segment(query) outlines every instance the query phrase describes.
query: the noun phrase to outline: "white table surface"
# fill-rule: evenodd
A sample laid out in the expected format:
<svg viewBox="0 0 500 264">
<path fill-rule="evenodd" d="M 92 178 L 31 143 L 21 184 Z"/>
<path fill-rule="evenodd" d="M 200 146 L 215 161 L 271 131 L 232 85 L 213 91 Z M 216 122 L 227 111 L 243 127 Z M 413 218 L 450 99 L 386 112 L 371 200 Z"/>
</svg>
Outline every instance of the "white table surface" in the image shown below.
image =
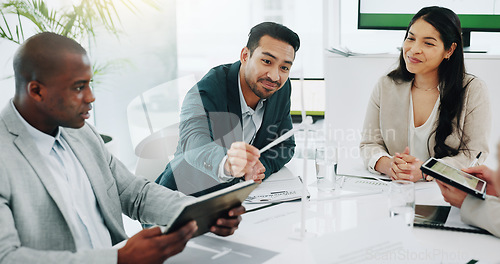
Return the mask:
<svg viewBox="0 0 500 264">
<path fill-rule="evenodd" d="M 341 196 L 353 193 L 339 188 L 330 193 L 318 192 L 315 186 L 315 170 L 313 160 L 307 160 L 308 174 L 307 180 L 311 197 L 305 208 L 306 230 L 305 237 L 301 238 L 301 202 L 288 202 L 245 214 L 239 228 L 234 235 L 222 239 L 232 242 L 242 243 L 251 246 L 269 249 L 281 253 L 265 263 L 317 263 L 314 255 L 311 251 L 311 242 L 317 237 L 355 230 L 361 226 L 370 225 L 378 221 L 388 221 L 388 199 L 385 191 L 375 194 L 360 196 Z M 422 261 L 412 259 L 413 263 L 436 263 L 434 255 L 438 255 L 443 259 L 442 263 L 466 263 L 472 259 L 480 260 L 480 263 L 500 263 L 500 239 L 495 236 L 415 227 L 411 231 L 413 238 L 426 250 L 419 256 Z M 416 204 L 446 205 L 435 183 L 416 183 Z M 296 175 L 302 175 L 303 159 L 294 159 L 285 166 Z M 141 229 L 136 223 L 125 221 L 127 233 L 131 235 Z M 367 231 L 366 238 L 370 238 L 371 234 Z M 356 241 L 346 241 L 346 243 L 356 243 Z"/>
<path fill-rule="evenodd" d="M 308 245 L 311 238 L 333 233 L 345 231 L 365 225 L 369 225 L 373 222 L 388 219 L 388 200 L 386 192 L 356 197 L 351 195 L 344 198 L 338 196 L 351 193 L 338 188 L 332 193 L 318 192 L 315 186 L 315 170 L 313 161 L 308 159 L 308 189 L 311 195 L 311 200 L 307 203 L 306 220 L 306 227 L 307 233 L 305 239 L 300 240 L 301 202 L 284 203 L 244 215 L 238 231 L 233 236 L 225 239 L 255 246 L 263 247 L 277 251 L 282 253 L 266 263 L 316 263 Z M 466 263 L 472 259 L 480 260 L 480 263 L 500 263 L 500 239 L 490 235 L 476 234 L 435 229 L 414 227 L 412 232 L 417 242 L 427 249 L 425 254 L 437 254 L 442 257 L 444 263 Z M 416 183 L 416 204 L 449 205 L 444 201 L 436 183 Z M 303 159 L 295 159 L 285 166 L 297 175 L 302 175 Z M 420 263 L 430 263 L 424 259 Z M 370 237 L 370 232 L 365 235 Z"/>
</svg>

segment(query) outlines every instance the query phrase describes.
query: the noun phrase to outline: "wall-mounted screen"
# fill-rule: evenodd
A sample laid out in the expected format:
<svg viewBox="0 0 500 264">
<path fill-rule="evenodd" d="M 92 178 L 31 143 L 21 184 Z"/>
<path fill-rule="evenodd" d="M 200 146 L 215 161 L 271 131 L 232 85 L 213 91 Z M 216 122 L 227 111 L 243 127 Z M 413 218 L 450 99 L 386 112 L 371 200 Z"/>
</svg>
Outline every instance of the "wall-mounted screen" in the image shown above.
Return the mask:
<svg viewBox="0 0 500 264">
<path fill-rule="evenodd" d="M 468 0 L 419 0 L 415 1 L 385 0 L 382 2 L 378 0 L 359 0 L 358 17 L 358 29 L 365 29 L 402 30 L 406 30 L 411 19 L 422 7 L 431 6 L 439 6 L 446 7 L 454 11 L 459 17 L 461 22 L 465 48 L 470 46 L 470 31 L 500 32 L 500 0 L 476 0 L 472 1 Z"/>
</svg>

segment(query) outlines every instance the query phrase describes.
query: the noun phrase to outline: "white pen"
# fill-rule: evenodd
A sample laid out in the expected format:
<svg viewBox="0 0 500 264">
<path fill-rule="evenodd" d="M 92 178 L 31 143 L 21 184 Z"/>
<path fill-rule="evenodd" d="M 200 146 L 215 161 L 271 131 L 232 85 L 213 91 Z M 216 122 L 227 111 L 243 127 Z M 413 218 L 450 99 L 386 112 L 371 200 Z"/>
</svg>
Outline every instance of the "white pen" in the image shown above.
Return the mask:
<svg viewBox="0 0 500 264">
<path fill-rule="evenodd" d="M 482 153 L 483 152 L 479 152 L 475 159 L 473 160 L 469 166 L 469 167 L 473 167 L 476 166 L 479 159 Z"/>
<path fill-rule="evenodd" d="M 293 128 L 281 136 L 277 138 L 277 139 L 270 143 L 266 146 L 259 150 L 259 153 L 262 153 L 266 151 L 276 145 L 282 142 L 291 136 L 296 132 L 299 130 L 295 128 Z"/>
</svg>

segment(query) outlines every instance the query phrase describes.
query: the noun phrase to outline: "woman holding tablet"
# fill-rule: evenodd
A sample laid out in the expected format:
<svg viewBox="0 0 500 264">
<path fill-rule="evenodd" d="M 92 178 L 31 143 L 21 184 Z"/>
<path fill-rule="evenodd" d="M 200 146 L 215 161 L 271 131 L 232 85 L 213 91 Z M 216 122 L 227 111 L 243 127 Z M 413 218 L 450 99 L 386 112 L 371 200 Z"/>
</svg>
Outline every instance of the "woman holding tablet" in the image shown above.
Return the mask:
<svg viewBox="0 0 500 264">
<path fill-rule="evenodd" d="M 423 162 L 430 157 L 434 157 L 458 168 L 466 167 L 480 151 L 482 160 L 486 159 L 488 152 L 488 139 L 491 123 L 491 117 L 486 85 L 476 77 L 465 72 L 464 57 L 459 17 L 452 11 L 446 8 L 433 6 L 421 9 L 412 19 L 406 33 L 397 68 L 379 80 L 371 96 L 367 109 L 360 147 L 365 164 L 370 171 L 386 174 L 393 179 L 417 181 L 422 178 L 420 167 Z"/>
</svg>

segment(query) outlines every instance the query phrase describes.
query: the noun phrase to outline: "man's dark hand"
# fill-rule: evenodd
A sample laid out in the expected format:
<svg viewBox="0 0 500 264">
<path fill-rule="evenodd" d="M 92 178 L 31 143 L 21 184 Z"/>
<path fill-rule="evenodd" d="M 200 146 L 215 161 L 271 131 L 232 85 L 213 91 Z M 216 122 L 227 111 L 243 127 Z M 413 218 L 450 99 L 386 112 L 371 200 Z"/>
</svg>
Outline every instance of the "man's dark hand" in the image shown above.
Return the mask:
<svg viewBox="0 0 500 264">
<path fill-rule="evenodd" d="M 129 239 L 124 247 L 118 250 L 118 264 L 127 263 L 163 263 L 166 259 L 179 253 L 183 250 L 187 242 L 192 236 L 198 228 L 195 221 L 191 221 L 180 229 L 167 235 L 162 234 L 159 227 L 143 230 L 138 233 Z"/>
<path fill-rule="evenodd" d="M 211 232 L 220 236 L 228 236 L 233 234 L 238 227 L 238 226 L 241 221 L 241 215 L 245 213 L 246 211 L 244 207 L 243 206 L 239 206 L 232 209 L 228 212 L 228 217 L 226 218 L 219 218 L 214 226 L 212 226 L 210 230 Z"/>
</svg>

